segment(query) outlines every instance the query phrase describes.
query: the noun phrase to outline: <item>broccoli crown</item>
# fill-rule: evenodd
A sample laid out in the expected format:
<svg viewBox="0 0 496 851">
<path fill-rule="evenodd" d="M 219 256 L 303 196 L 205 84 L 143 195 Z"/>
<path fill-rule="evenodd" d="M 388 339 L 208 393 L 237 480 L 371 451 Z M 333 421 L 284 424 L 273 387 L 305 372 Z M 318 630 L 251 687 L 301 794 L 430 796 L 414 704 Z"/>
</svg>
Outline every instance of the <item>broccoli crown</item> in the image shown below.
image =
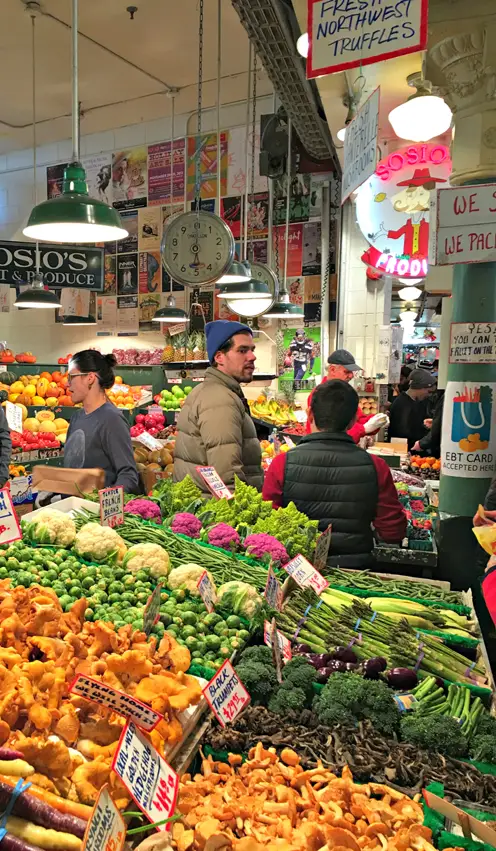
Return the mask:
<svg viewBox="0 0 496 851">
<path fill-rule="evenodd" d="M 358 673 L 337 673 L 331 675 L 321 694 L 314 699 L 313 709 L 322 724 L 329 726 L 337 724 L 355 725 L 358 720 L 369 719 L 377 730 L 386 734 L 393 734 L 399 725 L 400 713 L 387 685 L 380 681 L 365 680 Z"/>
<path fill-rule="evenodd" d="M 289 711 L 300 712 L 305 708 L 307 697 L 305 692 L 302 688 L 294 687 L 288 680 L 278 687 L 272 696 L 269 702 L 269 710 L 277 714 L 286 715 Z"/>
<path fill-rule="evenodd" d="M 245 687 L 249 693 L 253 704 L 266 706 L 271 696 L 274 689 L 277 685 L 277 676 L 274 668 L 251 659 L 245 660 L 244 658 L 236 667 L 236 672 Z"/>
<path fill-rule="evenodd" d="M 485 733 L 481 734 L 477 734 L 470 740 L 470 757 L 474 760 L 482 762 L 487 762 L 492 764 L 496 764 L 496 740 L 495 736 L 489 733 Z"/>
<path fill-rule="evenodd" d="M 265 645 L 259 645 L 257 646 L 251 646 L 246 648 L 241 655 L 241 661 L 254 661 L 259 662 L 273 667 L 273 660 L 272 649 Z"/>
<path fill-rule="evenodd" d="M 414 713 L 401 721 L 401 735 L 403 740 L 421 748 L 433 751 L 437 751 L 453 757 L 461 757 L 467 754 L 467 741 L 457 721 L 450 716 L 436 715 L 423 716 L 419 713 Z"/>
<path fill-rule="evenodd" d="M 316 681 L 316 669 L 301 657 L 296 656 L 284 666 L 282 673 L 283 681 L 291 683 L 296 688 L 301 688 L 309 698 L 311 696 L 313 683 Z"/>
</svg>

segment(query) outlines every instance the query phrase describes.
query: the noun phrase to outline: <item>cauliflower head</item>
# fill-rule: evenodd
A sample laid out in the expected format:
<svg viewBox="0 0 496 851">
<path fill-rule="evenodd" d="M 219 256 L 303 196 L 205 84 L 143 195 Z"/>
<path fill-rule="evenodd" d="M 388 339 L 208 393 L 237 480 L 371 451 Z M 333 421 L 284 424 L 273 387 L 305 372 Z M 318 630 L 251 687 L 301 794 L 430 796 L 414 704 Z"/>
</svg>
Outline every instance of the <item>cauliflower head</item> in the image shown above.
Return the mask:
<svg viewBox="0 0 496 851">
<path fill-rule="evenodd" d="M 112 528 L 105 526 L 101 526 L 97 523 L 89 523 L 84 525 L 76 535 L 74 543 L 74 548 L 77 554 L 89 561 L 102 562 L 108 560 L 114 560 L 118 563 L 122 562 L 127 552 L 127 547 L 124 541 Z"/>
<path fill-rule="evenodd" d="M 189 563 L 180 566 L 172 570 L 169 575 L 167 584 L 170 590 L 174 590 L 179 589 L 188 591 L 191 596 L 199 597 L 201 596 L 197 586 L 199 580 L 205 569 L 197 564 Z M 216 587 L 212 576 L 207 570 L 207 573 L 214 587 Z"/>
<path fill-rule="evenodd" d="M 36 517 L 29 521 L 26 519 L 21 520 L 21 525 L 24 537 L 32 543 L 45 544 L 52 544 L 61 547 L 70 547 L 74 542 L 76 535 L 76 527 L 72 518 L 66 513 L 50 508 L 46 508 L 39 513 Z"/>
<path fill-rule="evenodd" d="M 153 543 L 139 543 L 131 546 L 124 557 L 123 566 L 134 574 L 143 569 L 148 570 L 152 576 L 159 578 L 168 576 L 171 568 L 170 560 L 168 552 L 162 547 Z"/>
<path fill-rule="evenodd" d="M 234 580 L 220 586 L 217 591 L 217 603 L 218 607 L 228 610 L 234 614 L 242 616 L 249 620 L 255 616 L 264 602 L 254 587 L 242 581 Z"/>
</svg>

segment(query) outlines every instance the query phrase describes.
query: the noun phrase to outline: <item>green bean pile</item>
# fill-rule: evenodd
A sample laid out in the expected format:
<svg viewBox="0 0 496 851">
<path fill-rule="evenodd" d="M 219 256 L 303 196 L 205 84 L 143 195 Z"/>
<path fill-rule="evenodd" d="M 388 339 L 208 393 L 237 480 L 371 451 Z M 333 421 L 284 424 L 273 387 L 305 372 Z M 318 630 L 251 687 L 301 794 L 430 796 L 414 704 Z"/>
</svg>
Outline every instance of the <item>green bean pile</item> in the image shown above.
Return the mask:
<svg viewBox="0 0 496 851">
<path fill-rule="evenodd" d="M 394 580 L 382 579 L 372 574 L 367 570 L 343 570 L 335 568 L 324 572 L 330 583 L 342 587 L 354 588 L 373 591 L 382 591 L 395 596 L 410 599 L 414 596 L 416 599 L 437 600 L 454 604 L 464 604 L 460 592 L 446 590 L 438 586 L 399 578 Z"/>
</svg>

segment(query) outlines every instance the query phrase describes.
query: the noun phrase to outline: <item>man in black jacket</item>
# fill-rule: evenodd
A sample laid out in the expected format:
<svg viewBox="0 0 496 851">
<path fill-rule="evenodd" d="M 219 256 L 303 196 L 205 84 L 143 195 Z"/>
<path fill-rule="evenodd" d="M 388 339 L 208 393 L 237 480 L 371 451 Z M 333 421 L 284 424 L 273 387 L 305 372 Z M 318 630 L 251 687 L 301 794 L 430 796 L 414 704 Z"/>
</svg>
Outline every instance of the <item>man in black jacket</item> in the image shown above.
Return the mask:
<svg viewBox="0 0 496 851">
<path fill-rule="evenodd" d="M 410 376 L 410 384 L 408 390 L 395 398 L 390 410 L 390 416 L 389 437 L 407 438 L 409 451 L 422 438 L 426 435 L 427 430 L 424 423 L 427 413 L 426 402 L 436 384 L 436 379 L 427 371 L 420 369 L 414 369 Z"/>
</svg>

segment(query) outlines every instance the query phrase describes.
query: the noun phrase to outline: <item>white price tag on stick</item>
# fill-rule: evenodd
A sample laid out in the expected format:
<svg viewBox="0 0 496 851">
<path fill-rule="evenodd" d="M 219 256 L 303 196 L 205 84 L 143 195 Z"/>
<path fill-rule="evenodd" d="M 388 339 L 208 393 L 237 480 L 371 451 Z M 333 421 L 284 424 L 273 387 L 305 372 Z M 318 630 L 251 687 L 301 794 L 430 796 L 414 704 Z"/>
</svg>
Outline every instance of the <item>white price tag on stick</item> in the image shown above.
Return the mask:
<svg viewBox="0 0 496 851">
<path fill-rule="evenodd" d="M 207 571 L 205 569 L 198 580 L 197 586 L 205 606 L 209 613 L 213 612 L 217 601 L 216 589 Z"/>
<path fill-rule="evenodd" d="M 0 545 L 9 543 L 18 540 L 22 539 L 22 533 L 17 518 L 11 496 L 7 487 L 0 489 Z"/>
<path fill-rule="evenodd" d="M 124 522 L 124 491 L 123 486 L 116 486 L 99 490 L 100 508 L 100 521 L 102 526 L 108 526 L 112 528 Z"/>
<path fill-rule="evenodd" d="M 5 412 L 8 425 L 11 430 L 20 433 L 23 431 L 23 424 L 22 409 L 20 405 L 11 403 L 8 400 L 5 405 Z"/>
<path fill-rule="evenodd" d="M 264 595 L 270 607 L 281 612 L 283 596 L 282 589 L 273 569 L 271 565 L 269 565 L 266 586 L 264 591 Z"/>
<path fill-rule="evenodd" d="M 170 823 L 158 824 L 174 815 L 180 779 L 177 774 L 159 754 L 143 733 L 129 719 L 122 733 L 113 760 L 112 769 L 120 778 L 135 802 L 159 831 L 169 831 Z"/>
<path fill-rule="evenodd" d="M 126 834 L 126 825 L 110 794 L 108 785 L 104 785 L 100 790 L 85 832 L 83 843 L 83 851 L 122 851 Z"/>
<path fill-rule="evenodd" d="M 221 479 L 214 467 L 207 467 L 197 466 L 196 470 L 202 477 L 214 495 L 219 499 L 224 498 L 229 499 L 233 498 L 233 494 Z"/>
<path fill-rule="evenodd" d="M 146 704 L 134 697 L 111 687 L 106 684 L 80 673 L 74 680 L 69 688 L 69 692 L 111 709 L 115 713 L 131 719 L 140 727 L 148 732 L 155 728 L 163 716 Z"/>
<path fill-rule="evenodd" d="M 162 442 L 157 439 L 145 431 L 138 435 L 135 439 L 151 451 L 160 450 L 163 446 Z"/>
<path fill-rule="evenodd" d="M 292 656 L 291 643 L 280 631 L 276 630 L 277 640 L 278 645 L 284 659 L 287 661 L 291 660 Z M 267 646 L 272 647 L 272 627 L 270 621 L 264 621 L 264 642 Z"/>
<path fill-rule="evenodd" d="M 298 555 L 283 567 L 286 571 L 300 587 L 310 587 L 319 595 L 329 586 L 329 582 L 315 569 L 307 559 L 301 555 Z"/>
<path fill-rule="evenodd" d="M 230 661 L 227 659 L 212 679 L 203 690 L 203 694 L 216 717 L 222 727 L 234 720 L 250 702 L 250 696 L 236 673 Z"/>
</svg>

